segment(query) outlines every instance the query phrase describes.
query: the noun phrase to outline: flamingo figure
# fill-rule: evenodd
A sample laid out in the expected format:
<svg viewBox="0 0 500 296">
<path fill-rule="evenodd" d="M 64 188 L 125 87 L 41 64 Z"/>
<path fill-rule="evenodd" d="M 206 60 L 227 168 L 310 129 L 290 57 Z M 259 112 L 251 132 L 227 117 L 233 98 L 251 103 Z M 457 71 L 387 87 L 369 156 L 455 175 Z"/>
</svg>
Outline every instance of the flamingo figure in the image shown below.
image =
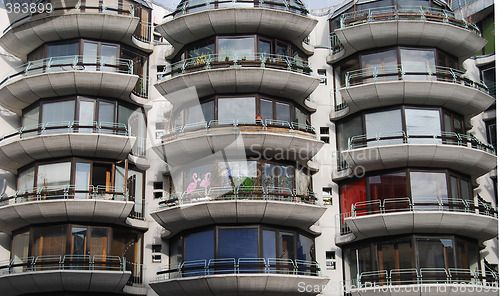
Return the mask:
<svg viewBox="0 0 500 296">
<path fill-rule="evenodd" d="M 197 173 L 193 173 L 193 178 L 194 182 L 191 182 L 187 187 L 186 192 L 187 194 L 191 194 L 194 190 L 196 190 L 198 184 Z"/>
<path fill-rule="evenodd" d="M 208 187 L 209 187 L 211 183 L 210 176 L 211 178 L 211 173 L 209 172 L 208 171 L 205 175 L 204 179 L 201 182 L 199 186 L 205 188 L 205 195 L 208 195 Z"/>
</svg>

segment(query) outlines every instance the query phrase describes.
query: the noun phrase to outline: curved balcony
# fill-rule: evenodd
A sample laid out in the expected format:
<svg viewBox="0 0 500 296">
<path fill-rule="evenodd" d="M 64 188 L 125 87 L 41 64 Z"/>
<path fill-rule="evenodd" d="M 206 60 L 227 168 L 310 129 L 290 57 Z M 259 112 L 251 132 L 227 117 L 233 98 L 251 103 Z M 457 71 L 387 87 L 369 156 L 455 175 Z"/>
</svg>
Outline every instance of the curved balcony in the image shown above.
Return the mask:
<svg viewBox="0 0 500 296">
<path fill-rule="evenodd" d="M 181 231 L 192 228 L 223 223 L 259 223 L 295 227 L 311 232 L 308 228 L 322 217 L 327 208 L 315 204 L 316 196 L 311 192 L 301 194 L 288 188 L 276 187 L 248 186 L 240 186 L 238 187 L 213 187 L 207 190 L 197 190 L 191 193 L 184 192 L 161 202 L 158 210 L 151 213 L 155 221 L 170 232 L 168 236 L 172 236 Z"/>
<path fill-rule="evenodd" d="M 361 110 L 393 105 L 410 104 L 436 106 L 441 106 L 454 111 L 460 114 L 474 116 L 485 110 L 495 102 L 495 98 L 489 95 L 488 88 L 482 81 L 475 82 L 467 78 L 464 72 L 452 68 L 436 66 L 429 68 L 409 64 L 389 67 L 375 67 L 346 72 L 344 87 L 339 90 L 344 100 L 339 109 L 349 108 L 348 113 L 354 113 Z"/>
<path fill-rule="evenodd" d="M 31 126 L 22 127 L 18 131 L 5 135 L 0 138 L 0 168 L 13 172 L 25 165 L 37 160 L 68 156 L 74 156 L 95 157 L 115 159 L 125 159 L 134 145 L 136 138 L 129 135 L 129 129 L 126 125 L 118 123 L 94 122 L 90 125 L 80 123 L 76 121 L 68 122 L 49 122 Z"/>
<path fill-rule="evenodd" d="M 134 201 L 129 199 L 123 188 L 117 188 L 103 185 L 83 187 L 67 186 L 46 186 L 20 190 L 11 196 L 2 195 L 0 199 L 0 231 L 8 233 L 26 226 L 36 224 L 72 221 L 102 223 L 115 223 L 125 225 L 128 216 L 133 217 Z"/>
<path fill-rule="evenodd" d="M 400 269 L 382 270 L 361 272 L 357 275 L 357 279 L 345 282 L 346 292 L 352 295 L 388 295 L 401 296 L 410 294 L 413 295 L 438 295 L 442 293 L 446 295 L 458 295 L 463 296 L 472 295 L 498 295 L 498 287 L 499 281 L 497 273 L 489 271 L 482 272 L 475 270 L 456 268 L 412 268 L 410 269 Z"/>
<path fill-rule="evenodd" d="M 341 152 L 343 159 L 350 168 L 360 168 L 364 171 L 371 171 L 402 167 L 424 167 L 447 168 L 452 169 L 470 176 L 477 177 L 487 173 L 496 167 L 496 157 L 494 148 L 490 145 L 482 143 L 476 137 L 449 132 L 443 132 L 439 134 L 430 134 L 426 131 L 407 133 L 403 131 L 376 135 L 369 137 L 362 135 L 349 138 L 347 150 Z"/>
<path fill-rule="evenodd" d="M 257 3 L 252 0 L 219 0 L 202 2 L 198 1 L 192 5 L 179 5 L 176 11 L 166 16 L 165 21 L 157 27 L 158 31 L 178 50 L 185 45 L 210 36 L 220 34 L 236 34 L 255 33 L 264 34 L 271 37 L 277 37 L 294 42 L 300 48 L 307 52 L 308 46 L 302 43 L 314 28 L 318 21 L 307 16 L 308 10 L 302 5 L 280 1 L 261 1 Z"/>
<path fill-rule="evenodd" d="M 29 62 L 12 70 L 0 83 L 0 105 L 20 115 L 23 109 L 42 98 L 55 97 L 76 94 L 93 96 L 118 98 L 131 103 L 136 103 L 131 96 L 132 92 L 141 97 L 147 97 L 147 89 L 139 76 L 133 74 L 133 61 L 119 58 L 113 59 L 104 57 L 100 58 L 76 55 L 48 58 Z"/>
<path fill-rule="evenodd" d="M 333 63 L 357 51 L 373 48 L 399 44 L 406 45 L 437 47 L 460 58 L 467 58 L 473 55 L 486 45 L 487 41 L 481 37 L 479 29 L 473 24 L 464 19 L 460 19 L 451 11 L 427 7 L 405 7 L 389 6 L 356 11 L 343 14 L 340 21 L 340 28 L 335 30 L 331 37 L 332 54 L 327 58 L 328 63 Z"/>
<path fill-rule="evenodd" d="M 200 294 L 213 296 L 222 295 L 275 295 L 279 294 L 288 295 L 318 295 L 318 290 L 312 291 L 305 289 L 306 285 L 320 287 L 320 291 L 328 282 L 330 278 L 322 277 L 318 264 L 314 261 L 310 261 L 274 258 L 225 258 L 221 259 L 215 259 L 191 261 L 186 261 L 177 265 L 161 268 L 157 273 L 157 280 L 149 284 L 157 294 L 182 295 L 195 296 Z M 301 289 L 301 282 L 304 288 Z"/>
<path fill-rule="evenodd" d="M 50 1 L 46 2 L 51 5 L 51 11 L 47 10 L 41 13 L 37 12 L 28 15 L 24 14 L 19 19 L 11 21 L 10 26 L 5 29 L 1 38 L 0 36 L 0 45 L 8 51 L 24 60 L 29 53 L 43 44 L 47 42 L 83 37 L 83 38 L 100 39 L 112 41 L 119 41 L 134 45 L 133 36 L 140 39 L 141 35 L 137 30 L 138 25 L 140 21 L 138 17 L 134 17 L 134 7 L 128 7 L 118 6 L 118 0 L 116 6 L 106 5 L 91 6 L 83 4 L 79 1 L 60 2 Z"/>
<path fill-rule="evenodd" d="M 178 127 L 170 131 L 167 136 L 163 137 L 161 143 L 153 147 L 154 151 L 166 162 L 170 165 L 177 166 L 193 161 L 193 156 L 197 159 L 209 156 L 223 150 L 233 150 L 271 157 L 278 155 L 289 160 L 307 162 L 321 149 L 324 143 L 316 137 L 315 129 L 308 125 L 285 121 L 265 119 L 265 121 L 256 120 L 252 122 L 248 120 L 243 121 L 233 120 L 201 122 Z"/>
<path fill-rule="evenodd" d="M 418 197 L 415 201 L 408 198 L 389 198 L 381 200 L 358 202 L 353 205 L 351 212 L 341 214 L 340 221 L 340 232 L 336 239 L 336 244 L 343 244 L 368 238 L 395 235 L 407 233 L 436 233 L 457 234 L 483 241 L 498 237 L 498 212 L 489 204 L 478 197 L 476 203 L 472 200 L 449 198 L 441 200 L 437 198 L 424 198 Z"/>
<path fill-rule="evenodd" d="M 44 255 L 46 256 L 18 258 L 6 261 L 0 263 L 0 285 L 2 288 L 2 295 L 9 296 L 13 296 L 29 294 L 38 294 L 42 292 L 76 291 L 81 292 L 112 292 L 117 293 L 121 292 L 126 285 L 131 275 L 131 271 L 125 270 L 125 258 L 121 258 L 117 256 L 87 255 Z"/>
<path fill-rule="evenodd" d="M 158 77 L 159 82 L 155 86 L 162 96 L 168 94 L 191 87 L 195 87 L 199 98 L 215 94 L 233 93 L 247 93 L 256 92 L 268 95 L 287 98 L 293 100 L 307 108 L 304 101 L 316 88 L 319 84 L 319 79 L 310 75 L 312 71 L 307 61 L 287 56 L 263 54 L 258 54 L 250 56 L 234 56 L 230 57 L 215 55 L 209 55 L 188 59 L 172 64 L 171 69 Z M 174 105 L 183 104 L 183 97 L 169 98 Z"/>
</svg>

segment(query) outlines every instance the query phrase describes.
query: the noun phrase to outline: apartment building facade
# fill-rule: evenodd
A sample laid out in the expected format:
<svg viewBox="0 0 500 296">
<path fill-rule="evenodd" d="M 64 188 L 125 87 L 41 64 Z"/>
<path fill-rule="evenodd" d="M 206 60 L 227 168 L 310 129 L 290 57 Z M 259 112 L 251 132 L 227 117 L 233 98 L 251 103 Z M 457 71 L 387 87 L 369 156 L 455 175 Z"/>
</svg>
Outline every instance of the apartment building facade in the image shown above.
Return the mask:
<svg viewBox="0 0 500 296">
<path fill-rule="evenodd" d="M 493 3 L 391 0 L 342 2 L 321 10 L 309 11 L 300 0 L 253 0 L 181 1 L 173 11 L 149 1 L 87 1 L 42 1 L 29 13 L 14 13 L 15 3 L 6 2 L 2 13 L 0 105 L 1 113 L 0 167 L 1 171 L 0 240 L 0 286 L 5 295 L 343 295 L 403 294 L 407 288 L 432 295 L 444 292 L 467 293 L 466 287 L 482 295 L 498 294 L 498 224 L 496 190 L 496 126 L 492 36 Z"/>
</svg>

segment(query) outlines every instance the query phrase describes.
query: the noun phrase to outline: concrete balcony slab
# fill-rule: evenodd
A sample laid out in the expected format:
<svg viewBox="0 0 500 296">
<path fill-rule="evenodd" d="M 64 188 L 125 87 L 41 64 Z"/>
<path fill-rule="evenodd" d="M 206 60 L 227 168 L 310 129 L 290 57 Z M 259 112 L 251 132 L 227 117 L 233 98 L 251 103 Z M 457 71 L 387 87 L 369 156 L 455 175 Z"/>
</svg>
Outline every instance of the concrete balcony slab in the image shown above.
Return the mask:
<svg viewBox="0 0 500 296">
<path fill-rule="evenodd" d="M 185 204 L 169 207 L 163 207 L 151 213 L 152 218 L 163 227 L 171 233 L 167 236 L 172 236 L 184 230 L 197 227 L 223 223 L 254 223 L 277 224 L 283 226 L 296 227 L 309 232 L 309 227 L 317 221 L 323 214 L 326 210 L 326 207 L 317 205 L 298 202 L 277 201 L 267 200 L 227 200 L 198 202 L 190 204 Z"/>
</svg>

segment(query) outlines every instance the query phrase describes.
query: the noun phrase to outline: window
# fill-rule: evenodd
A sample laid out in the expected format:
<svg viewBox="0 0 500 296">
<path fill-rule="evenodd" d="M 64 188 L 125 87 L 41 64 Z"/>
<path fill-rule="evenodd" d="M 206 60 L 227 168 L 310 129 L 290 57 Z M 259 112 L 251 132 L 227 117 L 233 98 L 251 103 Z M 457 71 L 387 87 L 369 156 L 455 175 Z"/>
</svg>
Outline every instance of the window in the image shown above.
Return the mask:
<svg viewBox="0 0 500 296">
<path fill-rule="evenodd" d="M 327 84 L 326 69 L 318 69 L 317 72 L 320 78 L 320 84 L 324 85 L 328 85 Z"/>
<path fill-rule="evenodd" d="M 219 60 L 225 60 L 227 56 L 233 60 L 245 59 L 254 60 L 255 50 L 255 37 L 242 37 L 240 38 L 218 38 L 218 50 Z"/>
<path fill-rule="evenodd" d="M 419 138 L 415 137 L 423 135 L 427 136 L 432 135 L 441 136 L 441 119 L 439 110 L 427 110 L 411 109 L 407 108 L 409 109 L 405 109 L 406 131 L 409 137 L 408 142 L 412 144 L 421 143 L 433 143 L 440 144 L 442 139 L 426 138 Z"/>
<path fill-rule="evenodd" d="M 152 247 L 152 262 L 155 263 L 161 263 L 161 259 L 162 257 L 161 253 L 162 245 L 160 244 L 153 244 Z"/>
<path fill-rule="evenodd" d="M 258 232 L 257 228 L 224 229 L 218 229 L 218 258 L 235 258 L 236 260 L 240 258 L 258 258 Z"/>
<path fill-rule="evenodd" d="M 64 162 L 60 163 L 44 164 L 38 166 L 37 175 L 37 186 L 39 187 L 43 186 L 47 187 L 49 186 L 53 187 L 62 186 L 66 186 L 70 185 L 71 162 Z"/>
<path fill-rule="evenodd" d="M 417 205 L 420 203 L 435 203 L 439 202 L 446 203 L 448 202 L 448 197 L 446 175 L 445 173 L 419 172 L 410 172 L 410 187 L 412 199 L 414 204 Z M 431 207 L 435 208 L 437 206 L 415 206 L 416 208 L 421 209 L 425 209 Z"/>
<path fill-rule="evenodd" d="M 365 125 L 367 141 L 366 145 L 369 147 L 371 146 L 375 146 L 392 144 L 403 143 L 402 137 L 399 137 L 404 128 L 402 126 L 401 111 L 398 109 L 394 110 L 386 111 L 379 112 L 369 113 L 365 115 Z M 399 138 L 393 139 L 383 139 L 375 141 L 368 141 L 369 139 L 373 139 L 379 137 L 397 137 Z"/>
<path fill-rule="evenodd" d="M 164 193 L 163 186 L 163 182 L 159 181 L 157 182 L 153 182 L 153 194 L 155 199 L 162 198 Z"/>
<path fill-rule="evenodd" d="M 325 255 L 326 259 L 326 266 L 328 270 L 335 270 L 336 268 L 336 260 L 335 262 L 336 256 L 336 252 L 334 251 L 326 251 Z"/>
<path fill-rule="evenodd" d="M 244 122 L 242 123 L 248 122 L 250 123 L 255 121 L 256 115 L 255 98 L 249 97 L 247 98 L 220 98 L 218 101 L 218 120 L 224 122 L 233 121 Z"/>
<path fill-rule="evenodd" d="M 329 127 L 320 127 L 320 140 L 326 143 L 327 144 L 329 144 L 330 140 L 329 133 Z"/>
</svg>

